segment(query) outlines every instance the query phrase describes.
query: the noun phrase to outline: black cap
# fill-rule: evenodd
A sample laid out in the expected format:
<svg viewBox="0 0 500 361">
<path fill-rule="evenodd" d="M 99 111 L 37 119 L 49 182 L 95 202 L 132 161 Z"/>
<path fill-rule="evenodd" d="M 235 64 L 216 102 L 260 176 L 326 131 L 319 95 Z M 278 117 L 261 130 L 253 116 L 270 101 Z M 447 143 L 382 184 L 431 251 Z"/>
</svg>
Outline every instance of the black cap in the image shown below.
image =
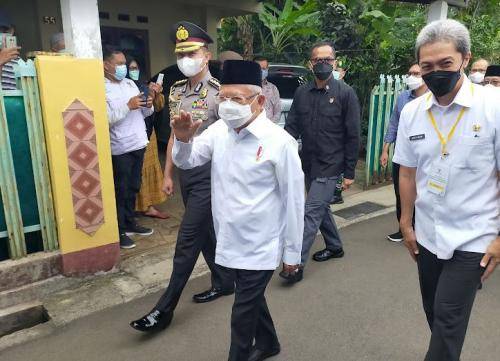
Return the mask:
<svg viewBox="0 0 500 361">
<path fill-rule="evenodd" d="M 262 71 L 260 65 L 257 63 L 252 61 L 238 60 L 227 60 L 224 62 L 223 71 L 221 85 L 240 84 L 256 85 L 257 86 L 262 87 Z"/>
<path fill-rule="evenodd" d="M 207 32 L 200 27 L 195 24 L 186 21 L 182 21 L 175 24 L 172 28 L 170 36 L 171 40 L 176 44 L 175 53 L 184 52 L 189 52 L 197 50 L 202 47 L 213 43 L 213 39 L 209 36 Z"/>
<path fill-rule="evenodd" d="M 489 65 L 487 69 L 485 75 L 485 77 L 494 76 L 500 76 L 500 65 Z"/>
</svg>

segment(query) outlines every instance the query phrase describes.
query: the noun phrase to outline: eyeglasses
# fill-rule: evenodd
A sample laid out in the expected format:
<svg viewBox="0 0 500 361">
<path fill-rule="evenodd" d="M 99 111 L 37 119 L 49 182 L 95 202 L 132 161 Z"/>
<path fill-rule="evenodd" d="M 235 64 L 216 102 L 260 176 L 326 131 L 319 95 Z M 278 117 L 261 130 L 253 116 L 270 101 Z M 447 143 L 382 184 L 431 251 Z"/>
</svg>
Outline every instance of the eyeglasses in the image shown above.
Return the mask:
<svg viewBox="0 0 500 361">
<path fill-rule="evenodd" d="M 228 100 L 235 102 L 241 105 L 245 105 L 247 102 L 249 100 L 255 97 L 256 96 L 260 95 L 260 93 L 257 93 L 247 97 L 241 96 L 229 97 L 218 95 L 215 98 L 215 100 L 216 104 L 220 104 L 225 101 Z"/>
<path fill-rule="evenodd" d="M 312 58 L 314 59 L 310 59 L 310 60 L 313 65 L 319 63 L 332 63 L 337 59 L 333 58 Z"/>
</svg>

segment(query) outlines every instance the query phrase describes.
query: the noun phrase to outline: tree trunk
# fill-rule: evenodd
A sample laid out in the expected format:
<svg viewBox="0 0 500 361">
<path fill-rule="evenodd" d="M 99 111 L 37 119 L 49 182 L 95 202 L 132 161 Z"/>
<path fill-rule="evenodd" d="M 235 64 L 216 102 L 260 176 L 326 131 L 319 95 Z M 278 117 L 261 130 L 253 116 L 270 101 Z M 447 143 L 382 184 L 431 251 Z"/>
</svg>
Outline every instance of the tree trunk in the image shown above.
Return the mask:
<svg viewBox="0 0 500 361">
<path fill-rule="evenodd" d="M 241 40 L 243 44 L 243 54 L 242 55 L 244 59 L 251 59 L 253 56 L 253 48 L 254 36 L 251 24 L 251 18 L 251 15 L 242 16 L 237 19 L 238 24 L 238 36 Z"/>
</svg>

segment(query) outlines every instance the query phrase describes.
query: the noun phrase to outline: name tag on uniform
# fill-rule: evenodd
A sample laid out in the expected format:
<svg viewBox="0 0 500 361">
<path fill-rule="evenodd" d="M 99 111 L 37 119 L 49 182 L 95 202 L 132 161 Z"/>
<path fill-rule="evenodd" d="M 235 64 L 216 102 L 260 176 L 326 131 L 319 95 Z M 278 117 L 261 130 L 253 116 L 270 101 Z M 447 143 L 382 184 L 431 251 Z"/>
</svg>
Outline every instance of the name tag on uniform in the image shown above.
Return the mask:
<svg viewBox="0 0 500 361">
<path fill-rule="evenodd" d="M 427 186 L 428 191 L 434 194 L 438 195 L 442 197 L 445 195 L 449 179 L 450 167 L 445 159 L 438 159 L 433 165 L 430 172 L 428 181 Z"/>
<path fill-rule="evenodd" d="M 414 135 L 409 137 L 409 140 L 412 141 L 424 140 L 425 138 L 425 134 L 421 134 L 417 135 Z"/>
</svg>

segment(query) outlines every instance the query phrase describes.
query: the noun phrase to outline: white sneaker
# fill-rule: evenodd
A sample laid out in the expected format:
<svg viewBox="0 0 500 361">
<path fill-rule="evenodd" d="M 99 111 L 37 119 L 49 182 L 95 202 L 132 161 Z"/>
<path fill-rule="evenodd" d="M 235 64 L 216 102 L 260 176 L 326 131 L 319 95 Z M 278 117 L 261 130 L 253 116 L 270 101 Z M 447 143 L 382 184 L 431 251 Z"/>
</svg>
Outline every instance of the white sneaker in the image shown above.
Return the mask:
<svg viewBox="0 0 500 361">
<path fill-rule="evenodd" d="M 387 236 L 387 239 L 393 242 L 402 242 L 403 240 L 403 236 L 401 232 L 399 230 L 397 233 L 391 234 Z"/>
</svg>

